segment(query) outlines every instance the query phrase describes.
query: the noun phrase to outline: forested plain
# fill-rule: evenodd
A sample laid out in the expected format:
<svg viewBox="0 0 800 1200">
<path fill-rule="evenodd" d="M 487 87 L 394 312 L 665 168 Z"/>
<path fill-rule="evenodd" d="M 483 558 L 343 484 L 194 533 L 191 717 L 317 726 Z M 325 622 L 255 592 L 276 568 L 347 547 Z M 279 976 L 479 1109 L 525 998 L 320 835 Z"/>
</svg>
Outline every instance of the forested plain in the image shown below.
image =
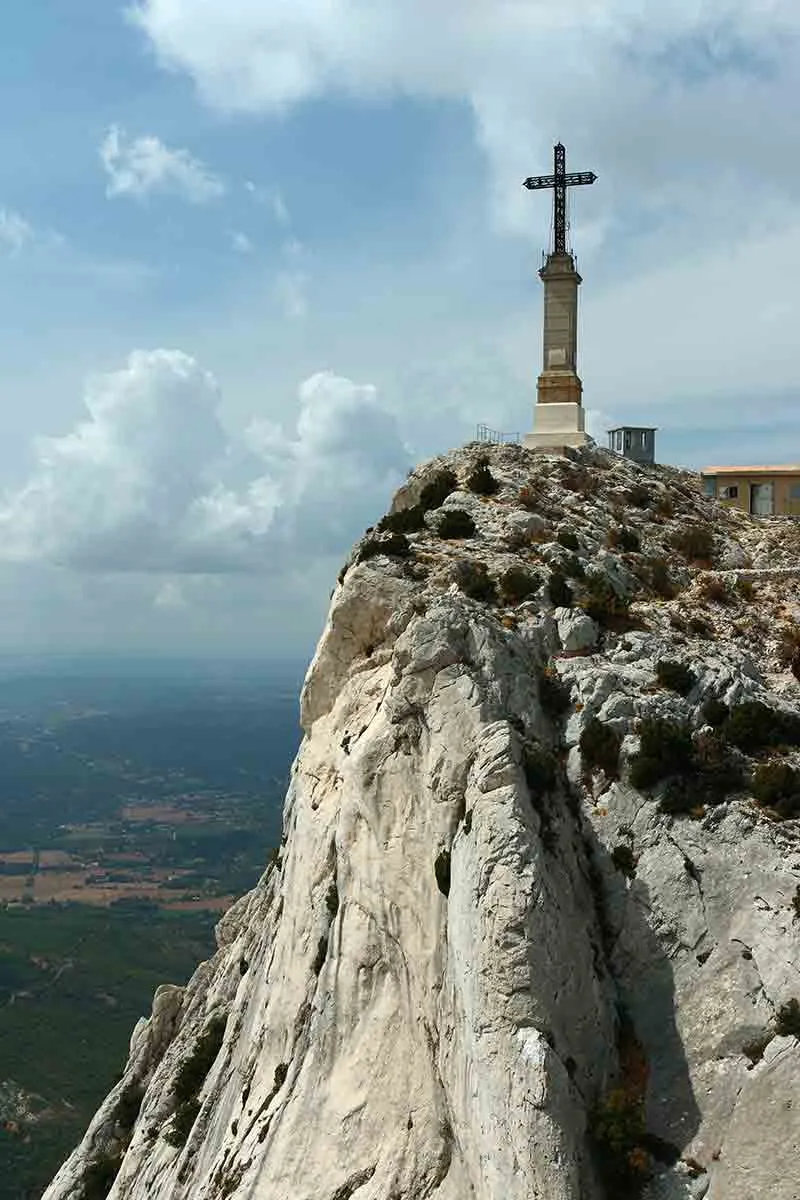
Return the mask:
<svg viewBox="0 0 800 1200">
<path fill-rule="evenodd" d="M 153 992 L 161 982 L 185 983 L 196 965 L 214 951 L 213 927 L 229 902 L 256 882 L 280 837 L 282 808 L 290 765 L 300 740 L 297 718 L 298 671 L 292 666 L 154 666 L 149 670 L 116 667 L 0 672 L 0 1200 L 36 1200 L 122 1068 L 135 1021 L 149 1013 Z"/>
</svg>

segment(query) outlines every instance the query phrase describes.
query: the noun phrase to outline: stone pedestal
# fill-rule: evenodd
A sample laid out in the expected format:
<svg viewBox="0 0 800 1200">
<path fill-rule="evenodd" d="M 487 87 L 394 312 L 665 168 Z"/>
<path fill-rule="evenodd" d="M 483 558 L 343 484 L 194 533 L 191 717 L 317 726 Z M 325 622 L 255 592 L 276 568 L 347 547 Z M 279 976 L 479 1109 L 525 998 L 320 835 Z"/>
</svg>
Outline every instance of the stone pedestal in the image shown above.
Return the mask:
<svg viewBox="0 0 800 1200">
<path fill-rule="evenodd" d="M 538 403 L 534 410 L 534 431 L 524 436 L 523 445 L 529 448 L 551 448 L 558 449 L 565 446 L 577 447 L 584 445 L 589 440 L 585 431 L 585 413 L 580 403 L 551 403 Z"/>
<path fill-rule="evenodd" d="M 568 253 L 550 254 L 539 274 L 545 289 L 544 303 L 543 368 L 538 380 L 533 433 L 526 435 L 523 444 L 530 448 L 581 446 L 587 442 L 582 405 L 582 383 L 577 374 L 577 322 L 578 288 L 582 280 L 576 269 L 572 255 Z"/>
</svg>

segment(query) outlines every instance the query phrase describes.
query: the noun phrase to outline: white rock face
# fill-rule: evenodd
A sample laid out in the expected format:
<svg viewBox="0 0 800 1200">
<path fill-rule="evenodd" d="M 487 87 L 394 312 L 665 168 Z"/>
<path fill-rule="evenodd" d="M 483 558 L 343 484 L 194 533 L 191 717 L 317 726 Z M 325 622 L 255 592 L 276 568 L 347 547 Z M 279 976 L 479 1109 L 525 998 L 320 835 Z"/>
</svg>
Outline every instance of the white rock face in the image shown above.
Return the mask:
<svg viewBox="0 0 800 1200">
<path fill-rule="evenodd" d="M 703 729 L 701 706 L 711 695 L 734 704 L 753 697 L 791 714 L 797 703 L 787 671 L 781 699 L 767 689 L 764 630 L 733 636 L 739 599 L 704 619 L 723 630 L 715 643 L 686 631 L 695 612 L 689 564 L 670 562 L 677 596 L 669 601 L 642 584 L 671 530 L 713 511 L 684 474 L 638 467 L 586 450 L 574 462 L 498 446 L 488 449 L 501 490 L 489 499 L 453 492 L 446 507 L 470 511 L 478 531 L 467 541 L 441 542 L 429 527 L 408 535 L 410 555 L 353 562 L 338 589 L 301 697 L 305 739 L 294 767 L 278 861 L 219 924 L 217 956 L 200 967 L 186 989 L 159 989 L 150 1020 L 136 1026 L 125 1073 L 43 1200 L 79 1200 L 93 1163 L 120 1161 L 110 1200 L 602 1200 L 627 1194 L 611 1175 L 622 1170 L 649 1200 L 800 1197 L 800 1042 L 775 1030 L 800 994 L 800 852 L 795 821 L 775 822 L 738 789 L 713 806 L 698 792 L 695 814 L 664 812 L 658 787 L 637 792 L 627 777 L 644 718 L 660 717 Z M 484 564 L 494 581 L 515 564 L 542 577 L 574 557 L 546 536 L 567 519 L 579 536 L 588 575 L 602 573 L 614 596 L 633 597 L 638 629 L 601 628 L 579 609 L 547 610 L 545 590 L 498 605 L 450 587 L 452 565 L 466 557 Z M 630 509 L 643 549 L 619 556 L 603 547 L 611 520 L 607 513 L 633 485 L 649 487 L 653 504 Z M 595 719 L 620 740 L 620 777 L 586 760 L 580 738 Z M 476 454 L 468 449 L 424 468 L 394 501 L 393 512 L 415 503 L 442 464 L 464 477 Z M 635 1123 L 635 1138 L 609 1168 L 607 1124 L 621 1098 Z M 657 685 L 656 664 L 667 657 L 691 665 L 695 682 L 682 696 Z M 529 523 L 516 495 L 530 481 L 542 495 L 542 511 Z M 193 1064 L 196 1081 L 187 1105 L 178 1104 Z M 749 525 L 729 518 L 746 552 Z M 652 515 L 669 493 L 673 517 Z M 574 485 L 588 490 L 578 506 Z"/>
<path fill-rule="evenodd" d="M 557 623 L 559 636 L 564 652 L 581 654 L 595 647 L 598 641 L 599 631 L 597 623 L 589 616 L 573 609 L 563 608 L 557 608 L 554 615 Z"/>
</svg>

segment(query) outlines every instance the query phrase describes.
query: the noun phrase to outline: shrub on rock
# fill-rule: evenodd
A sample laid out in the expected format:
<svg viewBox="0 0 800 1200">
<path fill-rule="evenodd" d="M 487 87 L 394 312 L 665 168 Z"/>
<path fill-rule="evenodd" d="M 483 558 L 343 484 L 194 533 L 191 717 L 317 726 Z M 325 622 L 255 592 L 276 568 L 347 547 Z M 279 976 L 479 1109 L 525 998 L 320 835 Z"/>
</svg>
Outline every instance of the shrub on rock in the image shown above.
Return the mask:
<svg viewBox="0 0 800 1200">
<path fill-rule="evenodd" d="M 579 541 L 575 532 L 570 529 L 562 529 L 557 534 L 557 540 L 560 545 L 569 550 L 576 551 L 579 549 Z"/>
<path fill-rule="evenodd" d="M 800 1038 L 800 1000 L 792 998 L 780 1007 L 776 1015 L 775 1026 L 775 1032 L 780 1036 L 788 1036 Z"/>
<path fill-rule="evenodd" d="M 691 769 L 693 745 L 689 727 L 684 723 L 656 717 L 642 719 L 640 730 L 640 748 L 638 753 L 630 762 L 630 783 L 636 790 L 649 788 L 672 775 L 684 774 Z"/>
<path fill-rule="evenodd" d="M 690 692 L 696 683 L 696 675 L 684 664 L 674 660 L 660 660 L 656 666 L 656 676 L 660 685 L 684 696 Z"/>
<path fill-rule="evenodd" d="M 551 573 L 547 584 L 547 588 L 550 601 L 553 607 L 571 607 L 573 603 L 573 596 L 572 591 L 565 577 L 561 572 L 556 570 Z"/>
<path fill-rule="evenodd" d="M 435 859 L 434 868 L 438 889 L 445 897 L 449 896 L 451 879 L 451 857 L 450 852 L 446 850 L 442 850 Z"/>
<path fill-rule="evenodd" d="M 727 583 L 723 580 L 709 574 L 700 579 L 698 589 L 701 599 L 708 603 L 718 604 L 722 606 L 729 606 L 733 600 L 733 595 Z"/>
<path fill-rule="evenodd" d="M 606 540 L 609 547 L 618 549 L 624 552 L 638 552 L 641 546 L 640 535 L 634 530 L 624 526 L 618 526 L 610 529 Z"/>
<path fill-rule="evenodd" d="M 725 733 L 730 742 L 746 753 L 753 754 L 768 748 L 783 745 L 800 745 L 800 716 L 774 710 L 761 701 L 746 701 L 733 707 L 725 726 Z"/>
<path fill-rule="evenodd" d="M 800 623 L 793 621 L 782 627 L 778 648 L 778 659 L 782 666 L 791 670 L 794 676 L 800 681 Z"/>
<path fill-rule="evenodd" d="M 742 789 L 744 782 L 742 765 L 720 732 L 701 733 L 695 737 L 693 745 L 693 760 L 696 768 L 695 783 L 695 793 L 701 802 L 712 805 L 719 804 L 732 793 Z"/>
<path fill-rule="evenodd" d="M 647 581 L 650 589 L 654 594 L 665 599 L 673 599 L 676 593 L 676 588 L 670 577 L 667 561 L 660 557 L 654 557 L 647 560 L 645 566 L 649 577 Z"/>
<path fill-rule="evenodd" d="M 404 533 L 417 532 L 425 528 L 424 511 L 421 505 L 417 504 L 385 515 L 378 523 L 377 532 L 389 532 Z"/>
<path fill-rule="evenodd" d="M 619 843 L 614 848 L 611 855 L 612 862 L 617 869 L 628 878 L 633 878 L 636 873 L 636 858 L 630 846 L 625 843 Z"/>
<path fill-rule="evenodd" d="M 760 764 L 755 770 L 751 783 L 752 793 L 759 805 L 774 810 L 781 818 L 786 819 L 800 814 L 800 771 L 783 760 L 773 760 Z"/>
<path fill-rule="evenodd" d="M 484 457 L 478 460 L 467 478 L 466 483 L 467 488 L 475 494 L 487 496 L 494 495 L 499 489 L 500 485 L 498 481 L 493 475 L 489 467 L 488 459 Z"/>
<path fill-rule="evenodd" d="M 584 766 L 590 768 L 597 767 L 602 769 L 608 778 L 616 778 L 618 774 L 621 740 L 612 727 L 596 718 L 592 718 L 584 727 L 581 734 L 579 744 Z"/>
<path fill-rule="evenodd" d="M 410 544 L 404 534 L 396 532 L 374 538 L 368 538 L 362 543 L 358 555 L 358 562 L 364 562 L 380 555 L 385 555 L 391 557 L 408 558 L 412 552 Z"/>
<path fill-rule="evenodd" d="M 721 727 L 727 719 L 729 714 L 729 708 L 725 703 L 717 698 L 712 696 L 705 701 L 700 710 L 702 719 L 704 723 L 715 728 Z"/>
<path fill-rule="evenodd" d="M 541 580 L 535 573 L 531 572 L 520 566 L 512 566 L 507 569 L 499 579 L 499 588 L 501 597 L 508 602 L 514 604 L 520 603 L 535 593 L 541 584 Z"/>
<path fill-rule="evenodd" d="M 587 576 L 577 597 L 577 603 L 586 613 L 601 625 L 607 626 L 626 621 L 629 615 L 629 601 L 618 594 L 607 577 L 600 575 Z"/>
<path fill-rule="evenodd" d="M 450 494 L 458 488 L 458 480 L 454 472 L 448 468 L 443 468 L 432 477 L 423 487 L 420 493 L 419 505 L 423 512 L 439 508 Z"/>
<path fill-rule="evenodd" d="M 644 1101 L 634 1090 L 621 1087 L 610 1092 L 590 1116 L 589 1133 L 596 1166 L 606 1194 L 616 1200 L 636 1200 L 641 1196 L 650 1173 L 650 1156 L 644 1147 L 646 1132 Z"/>
<path fill-rule="evenodd" d="M 459 509 L 449 509 L 442 513 L 436 528 L 436 532 L 441 538 L 450 540 L 455 539 L 468 538 L 474 535 L 476 528 L 473 519 L 466 511 Z"/>
<path fill-rule="evenodd" d="M 121 1165 L 121 1156 L 105 1152 L 94 1159 L 84 1171 L 82 1181 L 82 1190 L 79 1194 L 81 1200 L 106 1200 L 119 1172 Z"/>
<path fill-rule="evenodd" d="M 548 750 L 538 744 L 529 744 L 524 747 L 523 758 L 523 768 L 527 785 L 533 799 L 554 789 L 556 781 L 556 761 L 554 755 Z"/>
<path fill-rule="evenodd" d="M 479 601 L 490 602 L 494 601 L 496 597 L 496 586 L 494 581 L 489 575 L 485 564 L 477 560 L 462 559 L 455 563 L 452 569 L 451 577 L 464 594 Z"/>
<path fill-rule="evenodd" d="M 644 484 L 634 484 L 626 491 L 625 496 L 626 501 L 633 506 L 640 509 L 644 509 L 649 507 L 652 499 L 650 491 Z"/>
<path fill-rule="evenodd" d="M 685 526 L 673 534 L 670 540 L 672 546 L 690 562 L 712 563 L 714 555 L 714 541 L 711 527 L 704 524 L 693 524 Z"/>
<path fill-rule="evenodd" d="M 530 483 L 521 487 L 517 498 L 520 505 L 528 511 L 535 512 L 539 510 L 541 503 L 541 497 L 537 485 Z"/>
<path fill-rule="evenodd" d="M 227 1021 L 225 1016 L 214 1016 L 197 1039 L 188 1057 L 181 1063 L 172 1085 L 172 1093 L 177 1106 L 175 1114 L 165 1136 L 169 1144 L 179 1149 L 184 1145 L 200 1111 L 199 1093 L 222 1045 Z"/>
<path fill-rule="evenodd" d="M 538 684 L 539 701 L 544 712 L 551 718 L 560 718 L 570 706 L 570 689 L 560 678 L 553 668 L 546 668 L 539 677 Z"/>
</svg>

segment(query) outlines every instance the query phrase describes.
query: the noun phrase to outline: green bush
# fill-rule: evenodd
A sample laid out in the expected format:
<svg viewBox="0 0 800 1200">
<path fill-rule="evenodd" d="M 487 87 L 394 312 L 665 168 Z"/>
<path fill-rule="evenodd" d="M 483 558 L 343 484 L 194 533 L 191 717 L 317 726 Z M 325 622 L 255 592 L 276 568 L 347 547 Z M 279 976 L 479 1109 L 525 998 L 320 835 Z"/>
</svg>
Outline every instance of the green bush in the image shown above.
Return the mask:
<svg viewBox="0 0 800 1200">
<path fill-rule="evenodd" d="M 493 495 L 499 490 L 500 484 L 491 472 L 487 458 L 480 458 L 467 478 L 466 485 L 469 490 L 476 494 L 487 496 Z"/>
<path fill-rule="evenodd" d="M 724 801 L 731 793 L 741 790 L 744 781 L 741 765 L 733 755 L 724 737 L 716 733 L 701 734 L 694 740 L 691 767 L 669 779 L 663 793 L 660 804 L 661 810 L 668 814 L 689 813 L 708 805 L 714 806 Z"/>
<path fill-rule="evenodd" d="M 782 760 L 773 760 L 759 765 L 754 772 L 751 782 L 751 789 L 754 797 L 759 805 L 773 809 L 783 820 L 800 814 L 800 771 Z"/>
<path fill-rule="evenodd" d="M 550 576 L 548 581 L 547 588 L 550 602 L 553 607 L 571 607 L 573 603 L 573 596 L 572 591 L 564 575 L 558 571 L 553 571 Z"/>
<path fill-rule="evenodd" d="M 562 572 L 569 578 L 579 580 L 583 580 L 586 575 L 585 568 L 581 559 L 575 553 L 562 561 L 561 568 Z"/>
<path fill-rule="evenodd" d="M 528 788 L 534 798 L 552 791 L 556 782 L 556 761 L 554 755 L 543 747 L 537 744 L 529 744 L 524 747 L 523 758 L 523 769 Z"/>
<path fill-rule="evenodd" d="M 649 1175 L 650 1158 L 643 1148 L 646 1132 L 644 1104 L 641 1098 L 620 1087 L 611 1092 L 591 1115 L 589 1123 L 590 1141 L 599 1175 L 607 1195 L 615 1200 L 636 1200 L 642 1193 Z"/>
<path fill-rule="evenodd" d="M 689 561 L 705 563 L 712 563 L 714 555 L 714 541 L 711 527 L 703 524 L 694 524 L 685 526 L 673 534 L 670 540 L 673 547 Z"/>
<path fill-rule="evenodd" d="M 778 648 L 778 657 L 782 666 L 789 668 L 796 679 L 800 680 L 800 623 L 793 621 L 783 627 Z"/>
<path fill-rule="evenodd" d="M 734 596 L 728 584 L 723 580 L 711 575 L 702 577 L 699 583 L 699 596 L 706 602 L 727 606 L 733 603 Z"/>
<path fill-rule="evenodd" d="M 780 1036 L 791 1036 L 800 1039 L 800 1002 L 794 997 L 781 1006 L 776 1015 L 775 1026 L 775 1032 Z"/>
<path fill-rule="evenodd" d="M 745 578 L 738 578 L 735 583 L 735 589 L 743 601 L 750 603 L 755 597 L 756 591 L 755 586 L 752 580 Z"/>
<path fill-rule="evenodd" d="M 624 552 L 638 552 L 641 547 L 641 543 L 639 533 L 632 529 L 624 526 L 618 526 L 609 530 L 607 537 L 607 543 L 609 547 L 618 549 Z"/>
<path fill-rule="evenodd" d="M 523 485 L 518 494 L 518 501 L 521 506 L 528 511 L 537 512 L 541 504 L 541 497 L 537 483 L 532 482 L 527 485 Z"/>
<path fill-rule="evenodd" d="M 596 494 L 598 487 L 598 482 L 586 468 L 576 464 L 567 464 L 560 473 L 559 481 L 564 488 L 582 495 L 587 498 Z"/>
<path fill-rule="evenodd" d="M 454 472 L 448 468 L 444 468 L 433 476 L 423 487 L 420 494 L 419 505 L 423 512 L 425 512 L 439 508 L 447 497 L 458 488 L 458 481 Z"/>
<path fill-rule="evenodd" d="M 649 507 L 652 499 L 651 494 L 648 488 L 641 484 L 634 484 L 625 492 L 625 498 L 629 504 L 637 508 L 642 509 Z"/>
<path fill-rule="evenodd" d="M 608 778 L 616 778 L 618 774 L 621 740 L 612 727 L 602 722 L 596 718 L 592 718 L 584 727 L 581 733 L 579 745 L 584 766 L 590 768 L 597 767 L 602 769 Z"/>
<path fill-rule="evenodd" d="M 680 776 L 668 779 L 659 802 L 660 811 L 669 815 L 680 815 L 690 813 L 702 806 L 702 800 L 693 780 L 684 776 Z"/>
<path fill-rule="evenodd" d="M 473 519 L 466 511 L 458 509 L 447 509 L 441 516 L 436 527 L 437 534 L 444 539 L 455 539 L 468 538 L 474 535 L 476 528 Z"/>
<path fill-rule="evenodd" d="M 520 603 L 535 593 L 540 586 L 541 580 L 536 574 L 520 566 L 512 566 L 507 569 L 499 579 L 499 589 L 502 599 L 513 604 Z"/>
<path fill-rule="evenodd" d="M 80 1200 L 106 1200 L 120 1170 L 121 1160 L 120 1156 L 104 1153 L 90 1163 L 84 1172 Z"/>
<path fill-rule="evenodd" d="M 645 564 L 649 576 L 648 583 L 651 591 L 662 598 L 667 599 L 673 599 L 676 593 L 676 588 L 670 577 L 667 561 L 663 558 L 654 557 L 647 560 Z"/>
<path fill-rule="evenodd" d="M 730 742 L 746 753 L 752 754 L 768 748 L 783 745 L 800 745 L 800 717 L 772 709 L 760 701 L 745 701 L 731 709 L 725 728 L 725 734 Z"/>
<path fill-rule="evenodd" d="M 117 1103 L 115 1114 L 115 1120 L 124 1130 L 131 1130 L 139 1114 L 144 1096 L 144 1089 L 139 1083 L 131 1083 L 124 1088 Z"/>
<path fill-rule="evenodd" d="M 723 726 L 729 715 L 729 710 L 727 705 L 716 697 L 709 697 L 704 703 L 701 708 L 701 716 L 704 723 L 715 728 Z"/>
<path fill-rule="evenodd" d="M 451 877 L 451 856 L 449 851 L 443 850 L 435 858 L 434 868 L 438 889 L 445 897 L 449 896 Z"/>
<path fill-rule="evenodd" d="M 550 717 L 557 720 L 570 708 L 570 689 L 552 669 L 544 669 L 538 681 L 538 689 L 539 699 L 542 709 Z"/>
<path fill-rule="evenodd" d="M 401 533 L 392 533 L 387 536 L 376 538 L 369 538 L 362 543 L 358 555 L 358 562 L 366 561 L 380 555 L 403 558 L 409 557 L 411 553 L 411 547 L 405 535 Z"/>
<path fill-rule="evenodd" d="M 387 514 L 378 522 L 377 532 L 407 533 L 420 531 L 425 528 L 424 511 L 420 505 L 418 504 Z"/>
<path fill-rule="evenodd" d="M 575 532 L 569 529 L 564 529 L 558 531 L 556 540 L 561 546 L 572 551 L 579 551 L 579 541 Z"/>
<path fill-rule="evenodd" d="M 199 1093 L 211 1068 L 216 1060 L 223 1042 L 227 1019 L 223 1014 L 212 1018 L 195 1043 L 189 1056 L 181 1063 L 172 1086 L 172 1094 L 177 1106 L 175 1114 L 165 1136 L 168 1143 L 178 1148 L 185 1144 L 200 1110 Z"/>
<path fill-rule="evenodd" d="M 642 719 L 640 730 L 640 750 L 630 762 L 630 781 L 632 786 L 638 790 L 650 788 L 668 776 L 685 774 L 691 769 L 693 745 L 690 730 L 686 724 L 655 717 Z"/>
<path fill-rule="evenodd" d="M 694 741 L 694 763 L 697 770 L 696 790 L 702 802 L 713 805 L 720 803 L 733 792 L 741 790 L 744 785 L 744 778 L 741 764 L 733 754 L 725 738 L 720 732 L 698 734 Z"/>
<path fill-rule="evenodd" d="M 771 1031 L 767 1031 L 754 1037 L 742 1046 L 742 1052 L 749 1060 L 752 1066 L 762 1060 L 764 1051 L 772 1039 L 773 1035 Z"/>
<path fill-rule="evenodd" d="M 674 660 L 661 660 L 656 665 L 656 677 L 661 686 L 670 689 L 683 696 L 687 695 L 692 689 L 696 682 L 696 675 L 684 664 Z"/>
<path fill-rule="evenodd" d="M 611 855 L 612 861 L 615 867 L 623 874 L 630 878 L 634 878 L 636 871 L 636 858 L 630 846 L 625 843 L 619 843 L 614 848 Z"/>
<path fill-rule="evenodd" d="M 200 1112 L 201 1104 L 196 1097 L 185 1101 L 178 1107 L 164 1135 L 166 1142 L 175 1149 L 181 1149 L 185 1145 Z"/>
<path fill-rule="evenodd" d="M 474 599 L 489 603 L 493 602 L 496 597 L 495 583 L 489 575 L 485 564 L 476 560 L 462 559 L 454 564 L 451 574 L 453 580 L 464 594 Z"/>
<path fill-rule="evenodd" d="M 586 613 L 601 625 L 607 626 L 626 622 L 629 614 L 629 603 L 626 598 L 619 596 L 606 576 L 591 575 L 587 576 L 577 596 L 577 603 Z"/>
</svg>

